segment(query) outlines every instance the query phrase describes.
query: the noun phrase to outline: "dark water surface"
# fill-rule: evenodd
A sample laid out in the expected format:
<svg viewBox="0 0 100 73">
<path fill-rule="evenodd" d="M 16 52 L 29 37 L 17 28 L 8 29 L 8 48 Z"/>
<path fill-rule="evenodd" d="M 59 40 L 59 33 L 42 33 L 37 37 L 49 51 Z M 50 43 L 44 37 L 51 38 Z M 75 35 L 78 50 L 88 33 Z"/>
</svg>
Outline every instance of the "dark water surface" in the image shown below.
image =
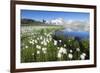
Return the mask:
<svg viewBox="0 0 100 73">
<path fill-rule="evenodd" d="M 65 37 L 77 37 L 81 39 L 89 39 L 89 32 L 85 31 L 67 31 L 65 28 L 64 30 L 56 31 L 55 34 L 57 36 L 61 36 L 61 35 Z"/>
</svg>

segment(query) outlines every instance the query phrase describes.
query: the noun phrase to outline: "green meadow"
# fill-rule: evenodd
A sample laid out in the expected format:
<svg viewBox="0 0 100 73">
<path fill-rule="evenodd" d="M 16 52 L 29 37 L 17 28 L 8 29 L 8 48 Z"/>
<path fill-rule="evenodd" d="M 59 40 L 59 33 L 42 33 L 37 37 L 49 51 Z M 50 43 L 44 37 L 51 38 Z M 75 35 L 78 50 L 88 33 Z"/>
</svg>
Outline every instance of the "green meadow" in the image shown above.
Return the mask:
<svg viewBox="0 0 100 73">
<path fill-rule="evenodd" d="M 80 42 L 74 39 L 75 38 L 64 38 L 63 36 L 59 36 L 55 37 L 55 35 L 53 34 L 56 30 L 57 31 L 64 29 L 64 27 L 60 26 L 21 26 L 21 34 L 20 32 L 21 36 L 20 34 L 21 40 L 20 38 L 21 42 L 21 61 L 22 63 L 33 62 L 40 62 L 55 61 L 62 61 L 77 60 L 84 60 L 89 59 L 89 40 L 81 40 Z M 61 39 L 54 39 L 56 38 L 60 38 Z M 82 46 L 80 46 L 80 43 L 81 43 Z"/>
</svg>

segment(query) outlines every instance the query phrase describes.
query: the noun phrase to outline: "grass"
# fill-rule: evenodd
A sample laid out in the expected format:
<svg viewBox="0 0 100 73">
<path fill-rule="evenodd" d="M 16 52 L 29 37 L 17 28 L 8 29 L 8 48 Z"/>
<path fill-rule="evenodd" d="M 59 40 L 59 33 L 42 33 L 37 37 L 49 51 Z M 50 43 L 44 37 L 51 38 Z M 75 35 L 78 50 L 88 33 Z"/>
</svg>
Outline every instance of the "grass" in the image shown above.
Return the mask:
<svg viewBox="0 0 100 73">
<path fill-rule="evenodd" d="M 89 41 L 84 39 L 85 40 L 81 40 L 80 42 L 74 39 L 75 38 L 63 38 L 63 36 L 60 36 L 60 39 L 54 39 L 55 37 L 56 36 L 52 35 L 54 31 L 60 30 L 64 28 L 60 26 L 32 26 L 34 27 L 30 26 L 29 27 L 27 26 L 28 27 L 22 26 L 21 27 L 21 61 L 22 63 L 31 62 L 40 62 L 55 61 L 62 61 L 77 60 L 84 60 L 89 59 Z M 82 46 L 80 46 L 80 43 L 81 43 Z"/>
</svg>

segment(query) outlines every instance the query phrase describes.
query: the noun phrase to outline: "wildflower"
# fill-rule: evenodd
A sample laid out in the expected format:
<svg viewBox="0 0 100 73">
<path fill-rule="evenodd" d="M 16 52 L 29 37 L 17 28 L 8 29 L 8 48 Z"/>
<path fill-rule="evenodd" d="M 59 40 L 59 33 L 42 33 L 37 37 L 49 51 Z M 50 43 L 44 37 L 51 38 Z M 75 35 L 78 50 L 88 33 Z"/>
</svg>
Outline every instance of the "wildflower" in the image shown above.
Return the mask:
<svg viewBox="0 0 100 73">
<path fill-rule="evenodd" d="M 64 47 L 63 52 L 64 55 L 65 53 L 66 55 L 67 51 Z"/>
<path fill-rule="evenodd" d="M 50 37 L 50 34 L 47 34 L 47 37 Z"/>
<path fill-rule="evenodd" d="M 54 41 L 54 45 L 57 45 L 57 41 L 55 39 Z"/>
<path fill-rule="evenodd" d="M 34 42 L 34 40 L 31 41 Z"/>
<path fill-rule="evenodd" d="M 61 48 L 57 47 L 58 50 Z"/>
<path fill-rule="evenodd" d="M 73 56 L 70 52 L 68 55 L 69 59 L 72 59 L 73 57 Z"/>
<path fill-rule="evenodd" d="M 63 40 L 59 40 L 60 44 L 62 41 Z"/>
<path fill-rule="evenodd" d="M 34 40 L 35 43 L 37 43 L 37 40 Z"/>
<path fill-rule="evenodd" d="M 60 58 L 61 58 L 62 54 L 60 53 L 58 53 L 57 57 Z"/>
<path fill-rule="evenodd" d="M 32 45 L 34 45 L 34 42 L 31 42 Z"/>
<path fill-rule="evenodd" d="M 34 35 L 34 33 L 30 33 L 33 35 Z"/>
<path fill-rule="evenodd" d="M 42 38 L 44 37 L 40 36 L 40 40 L 44 39 Z"/>
<path fill-rule="evenodd" d="M 37 45 L 36 46 L 37 49 L 41 49 L 41 46 Z"/>
<path fill-rule="evenodd" d="M 86 53 L 82 53 L 80 56 L 81 59 L 84 60 L 86 56 Z"/>
<path fill-rule="evenodd" d="M 86 56 L 86 53 L 82 53 L 82 55 Z"/>
<path fill-rule="evenodd" d="M 43 52 L 45 55 L 47 53 L 45 49 Z"/>
<path fill-rule="evenodd" d="M 44 35 L 47 35 L 47 33 L 44 33 Z"/>
<path fill-rule="evenodd" d="M 40 51 L 37 51 L 37 54 L 40 54 Z"/>
<path fill-rule="evenodd" d="M 34 53 L 31 54 L 34 56 Z"/>
<path fill-rule="evenodd" d="M 44 43 L 45 47 L 47 44 L 45 41 Z"/>
<path fill-rule="evenodd" d="M 64 44 L 64 47 L 66 47 L 66 44 Z"/>
<path fill-rule="evenodd" d="M 40 40 L 38 37 L 37 40 Z"/>
<path fill-rule="evenodd" d="M 47 48 L 42 48 L 43 51 L 47 50 Z"/>
<path fill-rule="evenodd" d="M 63 51 L 63 47 L 61 47 L 59 51 L 59 53 L 62 53 Z"/>
<path fill-rule="evenodd" d="M 38 49 L 41 49 L 41 46 L 38 46 Z"/>
<path fill-rule="evenodd" d="M 49 38 L 52 38 L 51 34 L 50 36 L 49 34 Z"/>
<path fill-rule="evenodd" d="M 65 48 L 61 47 L 59 51 L 59 53 L 61 53 L 66 54 L 67 52 L 67 50 Z"/>
<path fill-rule="evenodd" d="M 36 48 L 38 48 L 38 45 L 36 45 Z"/>
<path fill-rule="evenodd" d="M 43 46 L 43 41 L 41 43 Z"/>
<path fill-rule="evenodd" d="M 47 44 L 46 39 L 45 39 L 40 43 L 43 44 L 45 47 Z"/>
<path fill-rule="evenodd" d="M 52 39 L 50 36 L 49 40 L 51 41 Z"/>
<path fill-rule="evenodd" d="M 26 48 L 28 48 L 27 44 L 25 47 Z"/>
<path fill-rule="evenodd" d="M 32 41 L 29 41 L 30 44 L 34 44 L 34 40 L 30 40 Z"/>
<path fill-rule="evenodd" d="M 70 42 L 72 40 L 67 40 Z"/>
<path fill-rule="evenodd" d="M 80 55 L 81 60 L 84 60 L 85 58 L 85 56 L 84 55 Z"/>
<path fill-rule="evenodd" d="M 70 54 L 71 53 L 74 51 L 70 50 Z"/>
<path fill-rule="evenodd" d="M 48 44 L 49 42 L 48 38 L 47 40 L 46 40 Z"/>
<path fill-rule="evenodd" d="M 34 42 L 31 43 L 34 45 Z"/>
<path fill-rule="evenodd" d="M 75 48 L 77 49 L 75 50 L 79 52 L 81 50 L 79 48 Z"/>
<path fill-rule="evenodd" d="M 29 41 L 30 44 L 32 44 L 32 41 Z"/>
</svg>

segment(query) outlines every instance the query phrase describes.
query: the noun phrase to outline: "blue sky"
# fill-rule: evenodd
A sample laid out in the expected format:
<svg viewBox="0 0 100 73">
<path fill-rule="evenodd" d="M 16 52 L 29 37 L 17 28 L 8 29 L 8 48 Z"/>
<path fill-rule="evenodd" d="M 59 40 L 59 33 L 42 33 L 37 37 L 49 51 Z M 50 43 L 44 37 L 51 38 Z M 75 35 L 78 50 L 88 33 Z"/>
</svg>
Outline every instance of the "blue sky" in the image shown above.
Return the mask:
<svg viewBox="0 0 100 73">
<path fill-rule="evenodd" d="M 54 11 L 44 11 L 30 10 L 21 10 L 21 18 L 27 18 L 36 20 L 41 21 L 44 19 L 49 21 L 50 20 L 59 18 L 63 18 L 64 20 L 68 20 L 81 21 L 89 22 L 89 18 L 90 14 L 89 13 L 85 13 L 81 12 L 82 13 L 78 12 L 64 12 L 56 11 L 58 12 Z"/>
</svg>

